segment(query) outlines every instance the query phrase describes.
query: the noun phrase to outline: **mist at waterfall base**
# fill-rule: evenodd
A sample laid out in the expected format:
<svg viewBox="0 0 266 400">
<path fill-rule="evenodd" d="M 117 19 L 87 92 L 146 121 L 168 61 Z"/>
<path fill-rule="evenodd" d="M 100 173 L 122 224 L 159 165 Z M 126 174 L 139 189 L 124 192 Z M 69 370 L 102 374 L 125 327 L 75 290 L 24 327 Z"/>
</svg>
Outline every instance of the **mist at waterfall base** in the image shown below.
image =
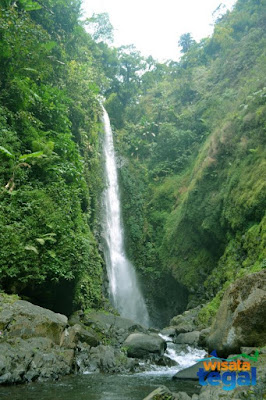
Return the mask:
<svg viewBox="0 0 266 400">
<path fill-rule="evenodd" d="M 147 327 L 149 326 L 149 318 L 147 309 L 144 298 L 141 292 L 134 267 L 126 257 L 123 235 L 123 226 L 122 222 L 117 169 L 112 130 L 110 124 L 109 116 L 104 108 L 103 111 L 104 134 L 103 147 L 103 152 L 105 164 L 105 169 L 106 187 L 103 197 L 103 234 L 105 241 L 105 248 L 104 253 L 109 284 L 109 291 L 110 299 L 113 305 L 119 312 L 122 317 L 131 319 Z"/>
</svg>

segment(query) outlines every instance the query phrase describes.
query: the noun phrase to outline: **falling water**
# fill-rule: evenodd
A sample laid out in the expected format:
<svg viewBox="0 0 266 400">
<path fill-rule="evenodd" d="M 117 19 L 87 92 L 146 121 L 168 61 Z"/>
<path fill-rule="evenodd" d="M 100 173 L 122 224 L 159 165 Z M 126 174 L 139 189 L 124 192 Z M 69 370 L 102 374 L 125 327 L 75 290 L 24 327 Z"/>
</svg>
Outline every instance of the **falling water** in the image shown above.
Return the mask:
<svg viewBox="0 0 266 400">
<path fill-rule="evenodd" d="M 104 237 L 106 241 L 105 257 L 109 284 L 109 291 L 111 300 L 115 308 L 120 312 L 121 316 L 129 318 L 146 326 L 150 323 L 147 310 L 144 299 L 141 293 L 134 268 L 127 258 L 125 253 L 120 204 L 118 180 L 116 163 L 112 132 L 109 119 L 107 112 L 103 108 L 103 118 L 105 133 L 103 147 L 105 162 L 106 188 L 104 194 Z"/>
</svg>

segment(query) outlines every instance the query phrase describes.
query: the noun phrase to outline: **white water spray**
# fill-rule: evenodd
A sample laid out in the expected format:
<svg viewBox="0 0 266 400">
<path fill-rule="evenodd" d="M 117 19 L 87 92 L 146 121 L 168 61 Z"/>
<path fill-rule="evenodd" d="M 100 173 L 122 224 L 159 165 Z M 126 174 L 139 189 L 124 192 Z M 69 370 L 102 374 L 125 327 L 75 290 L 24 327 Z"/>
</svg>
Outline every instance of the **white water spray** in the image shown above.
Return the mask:
<svg viewBox="0 0 266 400">
<path fill-rule="evenodd" d="M 109 283 L 109 291 L 111 300 L 115 308 L 120 312 L 121 316 L 128 318 L 140 323 L 145 326 L 149 326 L 149 319 L 147 310 L 144 299 L 141 293 L 134 268 L 127 258 L 125 253 L 121 215 L 119 191 L 117 171 L 112 132 L 108 115 L 105 109 L 103 109 L 103 118 L 105 133 L 103 147 L 105 162 L 106 187 L 104 194 L 104 209 L 105 213 L 104 224 L 104 237 L 106 241 L 105 258 Z"/>
</svg>

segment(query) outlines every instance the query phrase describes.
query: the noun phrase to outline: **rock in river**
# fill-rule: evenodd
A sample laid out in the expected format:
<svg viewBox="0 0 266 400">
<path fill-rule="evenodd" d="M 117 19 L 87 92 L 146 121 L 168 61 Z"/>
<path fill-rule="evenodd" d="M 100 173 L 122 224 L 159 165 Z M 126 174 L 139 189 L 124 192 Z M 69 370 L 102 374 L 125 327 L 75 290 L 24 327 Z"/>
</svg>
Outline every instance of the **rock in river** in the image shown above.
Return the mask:
<svg viewBox="0 0 266 400">
<path fill-rule="evenodd" d="M 166 343 L 161 337 L 156 334 L 133 333 L 128 336 L 123 345 L 127 350 L 127 355 L 130 357 L 142 358 L 147 356 L 152 353 L 161 356 L 163 355 L 166 348 Z"/>
</svg>

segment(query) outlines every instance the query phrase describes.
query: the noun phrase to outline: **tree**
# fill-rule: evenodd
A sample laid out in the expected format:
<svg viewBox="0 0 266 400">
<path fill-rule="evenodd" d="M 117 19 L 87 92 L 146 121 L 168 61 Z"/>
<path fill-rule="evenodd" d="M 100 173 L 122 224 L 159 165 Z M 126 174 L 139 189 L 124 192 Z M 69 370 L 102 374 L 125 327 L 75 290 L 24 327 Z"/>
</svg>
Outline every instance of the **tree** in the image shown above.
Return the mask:
<svg viewBox="0 0 266 400">
<path fill-rule="evenodd" d="M 96 14 L 94 13 L 90 19 L 89 17 L 86 21 L 86 25 L 88 26 L 88 30 L 92 37 L 96 42 L 104 42 L 108 44 L 112 43 L 113 41 L 113 27 L 110 21 L 108 13 L 104 13 Z"/>
<path fill-rule="evenodd" d="M 186 33 L 181 35 L 179 40 L 178 43 L 179 46 L 182 47 L 181 52 L 183 53 L 187 53 L 190 48 L 196 43 L 194 39 L 192 37 L 190 33 Z"/>
</svg>

